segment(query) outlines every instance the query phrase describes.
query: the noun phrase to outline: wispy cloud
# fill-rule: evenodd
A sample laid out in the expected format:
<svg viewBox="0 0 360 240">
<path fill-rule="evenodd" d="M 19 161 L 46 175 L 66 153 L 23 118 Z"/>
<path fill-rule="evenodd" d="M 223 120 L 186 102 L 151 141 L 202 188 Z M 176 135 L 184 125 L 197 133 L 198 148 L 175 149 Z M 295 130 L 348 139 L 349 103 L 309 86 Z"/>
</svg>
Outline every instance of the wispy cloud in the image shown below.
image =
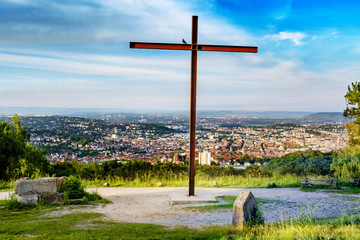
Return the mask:
<svg viewBox="0 0 360 240">
<path fill-rule="evenodd" d="M 0 91 L 0 105 L 93 107 L 162 108 L 188 108 L 190 57 L 190 52 L 129 49 L 129 41 L 169 42 L 181 43 L 182 37 L 191 43 L 191 15 L 199 15 L 199 44 L 259 45 L 259 54 L 204 52 L 198 52 L 198 91 L 199 107 L 234 108 L 265 110 L 286 110 L 341 109 L 344 104 L 343 97 L 347 85 L 360 75 L 358 68 L 359 37 L 342 26 L 351 26 L 356 30 L 359 22 L 355 16 L 327 21 L 320 14 L 312 17 L 313 9 L 291 1 L 267 1 L 259 7 L 258 1 L 247 1 L 245 5 L 236 1 L 227 1 L 225 10 L 218 1 L 162 0 L 113 0 L 43 1 L 8 0 L 0 2 L 0 77 L 2 84 Z M 325 16 L 338 9 L 325 10 Z M 309 17 L 304 21 L 303 14 Z"/>
<path fill-rule="evenodd" d="M 273 40 L 273 41 L 288 40 L 292 41 L 294 44 L 295 45 L 301 45 L 303 44 L 302 40 L 308 36 L 304 33 L 300 32 L 279 32 L 278 34 L 268 35 L 264 38 L 269 38 Z"/>
</svg>

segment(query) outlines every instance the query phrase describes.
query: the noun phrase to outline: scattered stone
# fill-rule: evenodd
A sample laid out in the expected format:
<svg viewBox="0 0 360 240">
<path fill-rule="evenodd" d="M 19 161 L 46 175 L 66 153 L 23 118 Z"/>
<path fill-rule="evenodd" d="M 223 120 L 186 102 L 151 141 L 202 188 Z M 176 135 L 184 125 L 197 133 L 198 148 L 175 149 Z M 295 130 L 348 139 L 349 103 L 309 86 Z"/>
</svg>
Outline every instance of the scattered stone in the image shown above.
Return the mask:
<svg viewBox="0 0 360 240">
<path fill-rule="evenodd" d="M 270 182 L 268 185 L 268 188 L 276 188 L 277 186 L 274 182 Z"/>
<path fill-rule="evenodd" d="M 103 184 L 103 187 L 109 187 L 111 185 L 107 182 Z"/>
<path fill-rule="evenodd" d="M 251 191 L 247 192 L 240 192 L 233 205 L 233 212 L 232 223 L 233 227 L 238 228 L 242 228 L 244 227 L 244 223 L 249 222 L 256 219 L 256 200 Z"/>
<path fill-rule="evenodd" d="M 213 181 L 212 184 L 213 187 L 217 187 L 218 183 L 217 181 Z"/>
<path fill-rule="evenodd" d="M 157 185 L 158 187 L 162 187 L 162 183 L 160 182 L 158 182 Z"/>
</svg>

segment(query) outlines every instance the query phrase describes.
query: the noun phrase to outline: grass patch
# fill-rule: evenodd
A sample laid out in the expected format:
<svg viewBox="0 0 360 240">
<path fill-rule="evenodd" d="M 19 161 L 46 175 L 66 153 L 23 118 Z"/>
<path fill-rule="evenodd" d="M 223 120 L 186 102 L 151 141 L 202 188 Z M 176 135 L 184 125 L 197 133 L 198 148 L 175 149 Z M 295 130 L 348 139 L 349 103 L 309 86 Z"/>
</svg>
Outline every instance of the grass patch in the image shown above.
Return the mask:
<svg viewBox="0 0 360 240">
<path fill-rule="evenodd" d="M 217 188 L 268 188 L 270 182 L 274 182 L 277 187 L 300 187 L 300 178 L 295 176 L 289 175 L 266 177 L 236 176 L 215 176 L 213 177 L 200 172 L 196 175 L 195 180 L 196 187 L 213 188 L 213 181 L 217 181 Z M 131 181 L 123 179 L 119 177 L 109 177 L 105 179 L 82 180 L 82 185 L 87 188 L 96 188 L 103 187 L 104 183 L 108 183 L 111 187 L 158 187 L 158 183 L 161 182 L 163 187 L 188 187 L 188 175 L 175 175 L 170 178 L 166 177 L 162 178 L 144 175 L 146 176 L 139 176 Z M 0 182 L 0 191 L 9 191 L 13 190 L 13 182 Z"/>
<path fill-rule="evenodd" d="M 233 207 L 233 204 L 236 199 L 237 196 L 231 196 L 227 195 L 225 196 L 221 196 L 217 197 L 218 203 L 219 201 L 224 202 L 224 201 L 227 203 L 220 204 L 206 205 L 202 206 L 190 207 L 186 207 L 183 209 L 195 209 L 201 211 L 207 211 L 221 209 L 228 209 Z"/>
<path fill-rule="evenodd" d="M 232 209 L 237 196 L 226 195 L 224 196 L 220 196 L 216 199 L 218 199 L 218 202 L 223 202 L 225 201 L 227 203 L 208 205 L 192 207 L 185 207 L 185 209 L 196 209 L 200 211 L 208 211 L 222 209 Z M 279 200 L 268 199 L 262 198 L 256 198 L 257 203 L 261 206 L 262 204 L 278 202 L 282 202 Z"/>
<path fill-rule="evenodd" d="M 308 185 L 310 186 L 301 185 L 301 188 L 300 189 L 305 192 L 314 192 L 318 190 L 337 190 L 335 189 L 334 188 L 334 187 L 326 185 Z"/>
<path fill-rule="evenodd" d="M 13 182 L 11 181 L 5 182 L 7 181 L 1 181 L 0 179 L 0 192 L 3 191 L 10 191 L 14 190 Z"/>
<path fill-rule="evenodd" d="M 148 224 L 126 223 L 119 223 L 104 221 L 99 219 L 103 215 L 96 213 L 76 213 L 53 217 L 45 217 L 45 216 L 30 210 L 31 211 L 25 211 L 20 214 L 14 214 L 13 212 L 5 211 L 1 212 L 0 221 L 0 239 L 28 239 L 28 237 L 33 237 L 33 239 L 218 239 L 227 234 L 228 228 L 221 228 L 215 227 L 202 230 L 194 230 L 186 228 L 177 228 L 169 230 L 162 226 Z"/>
<path fill-rule="evenodd" d="M 327 191 L 330 192 L 342 194 L 360 194 L 360 187 L 350 187 L 347 189 L 342 189 L 334 190 L 334 189 Z"/>
<path fill-rule="evenodd" d="M 213 181 L 217 181 L 217 188 L 268 188 L 269 183 L 272 182 L 276 183 L 277 187 L 300 187 L 300 178 L 295 176 L 289 175 L 269 177 L 262 177 L 228 176 L 216 176 L 212 177 L 204 174 L 200 173 L 196 175 L 195 180 L 196 187 L 214 188 Z M 175 176 L 170 179 L 166 178 L 146 177 L 147 176 L 138 177 L 131 181 L 125 180 L 118 177 L 114 177 L 105 179 L 83 180 L 83 185 L 87 188 L 94 188 L 103 187 L 105 183 L 109 183 L 110 187 L 158 187 L 158 182 L 161 182 L 163 187 L 188 187 L 188 175 L 185 176 Z"/>
<path fill-rule="evenodd" d="M 6 206 L 7 200 L 0 200 L 0 207 Z"/>
<path fill-rule="evenodd" d="M 20 212 L 0 209 L 0 239 L 27 239 L 31 238 L 36 239 L 357 239 L 360 234 L 360 215 L 345 216 L 340 218 L 322 219 L 310 219 L 282 222 L 259 225 L 244 228 L 240 230 L 232 229 L 229 222 L 229 226 L 218 226 L 200 229 L 191 229 L 184 227 L 169 229 L 165 227 L 151 224 L 127 223 L 122 223 L 105 221 L 101 219 L 103 215 L 96 213 L 75 213 L 63 215 L 52 216 L 43 214 L 56 209 L 54 208 L 43 208 L 39 209 L 34 209 L 24 210 Z"/>
</svg>

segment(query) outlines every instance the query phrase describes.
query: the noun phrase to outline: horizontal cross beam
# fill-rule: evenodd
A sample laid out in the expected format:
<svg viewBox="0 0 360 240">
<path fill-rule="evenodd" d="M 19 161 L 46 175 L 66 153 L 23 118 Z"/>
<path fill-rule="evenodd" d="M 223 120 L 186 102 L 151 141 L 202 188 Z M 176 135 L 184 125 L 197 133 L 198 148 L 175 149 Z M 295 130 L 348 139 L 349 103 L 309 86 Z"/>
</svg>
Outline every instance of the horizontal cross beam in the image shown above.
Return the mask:
<svg viewBox="0 0 360 240">
<path fill-rule="evenodd" d="M 198 44 L 194 45 L 190 44 L 183 44 L 161 43 L 156 43 L 136 42 L 130 42 L 130 48 L 152 49 L 169 50 L 188 50 L 209 51 L 214 51 L 235 52 L 242 52 L 257 53 L 258 51 L 258 47 L 246 46 L 239 46 L 217 45 L 208 45 Z"/>
</svg>

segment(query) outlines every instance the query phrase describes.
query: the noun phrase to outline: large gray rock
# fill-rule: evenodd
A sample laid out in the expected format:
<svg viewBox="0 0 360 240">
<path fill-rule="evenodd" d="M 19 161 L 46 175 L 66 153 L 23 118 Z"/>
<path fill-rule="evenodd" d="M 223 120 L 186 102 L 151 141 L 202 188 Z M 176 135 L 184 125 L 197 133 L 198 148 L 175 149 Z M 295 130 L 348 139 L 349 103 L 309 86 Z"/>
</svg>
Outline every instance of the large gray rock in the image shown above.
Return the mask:
<svg viewBox="0 0 360 240">
<path fill-rule="evenodd" d="M 34 180 L 33 180 L 29 178 L 21 178 L 23 179 L 16 180 L 14 183 L 15 192 L 20 196 L 25 195 L 33 195 L 35 192 L 35 187 Z"/>
<path fill-rule="evenodd" d="M 256 215 L 256 200 L 251 191 L 247 192 L 241 192 L 236 199 L 233 205 L 233 214 L 232 223 L 233 227 L 238 228 L 243 228 L 243 227 L 246 222 L 255 221 L 257 216 Z"/>
<path fill-rule="evenodd" d="M 16 194 L 20 196 L 24 195 L 41 194 L 56 194 L 57 192 L 58 186 L 62 185 L 60 178 L 54 177 L 49 177 L 47 178 L 42 178 L 34 180 L 33 180 L 29 178 L 23 178 L 18 180 L 14 182 L 14 186 Z"/>
<path fill-rule="evenodd" d="M 35 180 L 34 181 L 35 189 L 35 193 L 42 194 L 56 194 L 57 192 L 57 186 L 58 178 L 56 177 L 50 177 L 46 178 L 42 178 Z"/>
<path fill-rule="evenodd" d="M 47 178 L 42 178 L 34 180 L 27 178 L 22 178 L 14 182 L 14 186 L 18 201 L 26 203 L 38 203 L 42 198 L 49 201 L 54 202 L 61 202 L 63 199 L 63 193 L 57 193 L 58 189 L 63 188 L 64 177 L 59 178 L 55 177 L 49 177 Z"/>
</svg>

